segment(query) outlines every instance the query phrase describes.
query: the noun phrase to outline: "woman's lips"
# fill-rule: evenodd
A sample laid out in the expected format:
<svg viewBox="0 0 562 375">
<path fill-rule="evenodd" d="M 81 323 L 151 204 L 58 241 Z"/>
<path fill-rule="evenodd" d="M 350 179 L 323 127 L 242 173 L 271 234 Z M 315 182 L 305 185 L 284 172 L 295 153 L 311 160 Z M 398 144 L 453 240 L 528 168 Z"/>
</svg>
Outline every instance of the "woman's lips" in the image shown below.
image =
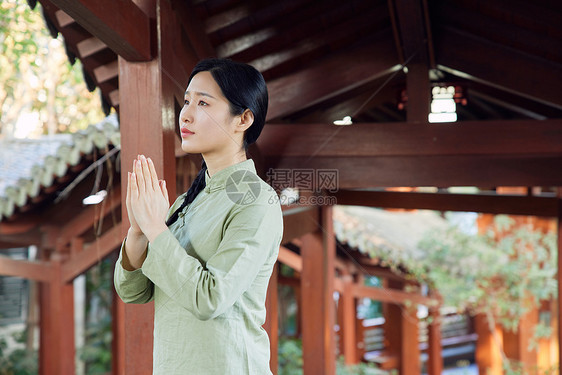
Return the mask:
<svg viewBox="0 0 562 375">
<path fill-rule="evenodd" d="M 184 137 L 194 134 L 194 133 L 184 128 L 185 129 L 181 129 L 181 136 Z"/>
</svg>

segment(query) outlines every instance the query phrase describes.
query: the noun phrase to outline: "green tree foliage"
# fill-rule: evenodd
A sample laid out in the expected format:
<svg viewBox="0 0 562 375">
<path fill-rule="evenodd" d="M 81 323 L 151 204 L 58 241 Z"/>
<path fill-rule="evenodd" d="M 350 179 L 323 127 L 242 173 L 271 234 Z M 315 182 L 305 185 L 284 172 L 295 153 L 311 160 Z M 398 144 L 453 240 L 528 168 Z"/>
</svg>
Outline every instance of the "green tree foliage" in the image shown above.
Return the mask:
<svg viewBox="0 0 562 375">
<path fill-rule="evenodd" d="M 452 227 L 448 231 L 430 233 L 419 245 L 427 254 L 423 275 L 418 275 L 430 282 L 443 298 L 445 305 L 478 313 L 492 314 L 504 327 L 512 330 L 516 329 L 520 318 L 533 308 L 537 307 L 540 301 L 557 297 L 557 285 L 555 277 L 557 270 L 557 260 L 556 239 L 554 234 L 544 234 L 525 227 L 515 228 L 513 220 L 506 216 L 500 215 L 495 218 L 495 228 L 490 229 L 486 234 L 476 236 L 468 235 Z M 498 241 L 494 240 L 498 231 L 506 234 Z"/>
<path fill-rule="evenodd" d="M 31 351 L 19 348 L 11 351 L 9 349 L 5 339 L 0 339 L 0 375 L 34 375 L 38 373 L 38 354 L 36 350 Z M 14 334 L 14 339 L 19 343 L 26 343 L 26 331 Z"/>
<path fill-rule="evenodd" d="M 83 80 L 82 69 L 79 60 L 72 67 L 64 50 L 64 45 L 61 35 L 54 40 L 49 33 L 40 12 L 40 4 L 33 12 L 25 0 L 3 0 L 0 4 L 0 128 L 2 135 L 9 136 L 16 133 L 15 126 L 20 116 L 26 116 L 27 122 L 38 122 L 40 126 L 36 133 L 53 133 L 74 131 L 84 128 L 89 124 L 99 122 L 103 117 L 99 95 L 88 91 Z"/>
<path fill-rule="evenodd" d="M 416 277 L 425 281 L 441 295 L 444 305 L 471 312 L 485 314 L 492 328 L 498 322 L 506 329 L 515 331 L 525 314 L 541 305 L 539 301 L 557 299 L 557 283 L 555 278 L 557 271 L 557 252 L 556 237 L 553 233 L 545 234 L 530 227 L 516 226 L 513 219 L 504 215 L 495 216 L 494 225 L 483 235 L 468 235 L 453 227 L 446 231 L 429 233 L 419 245 L 427 255 L 422 265 L 415 267 Z M 539 322 L 535 328 L 535 337 L 549 337 L 552 333 L 549 325 Z M 509 360 L 504 356 L 504 364 L 509 374 L 519 374 L 520 365 Z"/>
</svg>

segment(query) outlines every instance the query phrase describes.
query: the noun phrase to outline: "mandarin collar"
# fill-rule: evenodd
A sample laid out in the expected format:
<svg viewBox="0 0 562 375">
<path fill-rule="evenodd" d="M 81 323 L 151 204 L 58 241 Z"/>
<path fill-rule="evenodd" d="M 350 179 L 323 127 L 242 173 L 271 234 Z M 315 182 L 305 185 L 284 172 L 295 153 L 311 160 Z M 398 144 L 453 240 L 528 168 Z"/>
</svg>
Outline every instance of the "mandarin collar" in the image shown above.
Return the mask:
<svg viewBox="0 0 562 375">
<path fill-rule="evenodd" d="M 205 192 L 209 193 L 217 190 L 225 188 L 228 177 L 234 172 L 238 170 L 248 170 L 252 172 L 257 174 L 256 171 L 254 161 L 251 159 L 247 159 L 243 161 L 232 165 L 231 165 L 216 172 L 213 176 L 209 176 L 208 170 L 205 171 Z"/>
</svg>

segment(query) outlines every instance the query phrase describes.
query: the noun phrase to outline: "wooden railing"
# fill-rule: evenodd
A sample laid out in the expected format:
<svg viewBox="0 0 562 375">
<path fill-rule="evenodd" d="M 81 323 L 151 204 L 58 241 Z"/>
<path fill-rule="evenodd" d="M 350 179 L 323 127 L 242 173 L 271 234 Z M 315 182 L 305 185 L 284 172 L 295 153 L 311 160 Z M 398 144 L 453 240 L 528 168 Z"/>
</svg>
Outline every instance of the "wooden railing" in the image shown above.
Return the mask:
<svg viewBox="0 0 562 375">
<path fill-rule="evenodd" d="M 460 360 L 474 361 L 474 355 L 476 348 L 476 344 L 477 336 L 469 316 L 462 314 L 450 314 L 442 317 L 441 328 L 441 339 L 443 360 L 445 364 L 454 363 Z M 384 318 L 359 320 L 358 329 L 358 349 L 363 354 L 362 359 L 369 362 L 374 362 L 384 369 L 398 368 L 398 358 L 390 352 L 386 346 L 384 338 Z M 422 364 L 427 358 L 427 325 L 424 321 L 420 321 L 419 330 L 419 339 Z"/>
</svg>

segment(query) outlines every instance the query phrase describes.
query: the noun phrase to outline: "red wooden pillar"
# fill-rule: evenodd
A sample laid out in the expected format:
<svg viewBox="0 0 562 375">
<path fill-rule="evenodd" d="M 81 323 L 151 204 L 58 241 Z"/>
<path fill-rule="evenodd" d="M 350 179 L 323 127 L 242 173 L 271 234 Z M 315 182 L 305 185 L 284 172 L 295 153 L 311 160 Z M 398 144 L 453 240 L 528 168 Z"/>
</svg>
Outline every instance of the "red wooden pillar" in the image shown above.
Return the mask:
<svg viewBox="0 0 562 375">
<path fill-rule="evenodd" d="M 443 368 L 442 350 L 441 339 L 441 319 L 438 307 L 429 309 L 430 318 L 432 318 L 428 328 L 428 358 L 427 365 L 428 375 L 441 375 Z"/>
<path fill-rule="evenodd" d="M 529 344 L 531 340 L 534 340 L 534 327 L 538 322 L 538 309 L 533 309 L 522 317 L 519 323 L 517 331 L 513 332 L 509 330 L 504 330 L 503 335 L 504 351 L 507 357 L 508 358 L 517 360 L 523 363 L 528 371 L 530 371 L 538 365 L 538 354 L 536 349 L 529 350 Z"/>
<path fill-rule="evenodd" d="M 112 331 L 113 335 L 112 342 L 112 374 L 125 374 L 125 364 L 124 360 L 125 346 L 125 319 L 124 312 L 125 304 L 121 301 L 114 288 L 112 291 L 113 296 L 112 305 Z"/>
<path fill-rule="evenodd" d="M 175 85 L 164 71 L 166 65 L 160 49 L 156 58 L 148 62 L 131 62 L 119 57 L 120 126 L 121 134 L 121 181 L 127 181 L 127 173 L 132 169 L 132 162 L 139 153 L 152 159 L 159 177 L 166 180 L 169 196 L 172 201 L 176 198 L 176 186 L 174 144 L 176 122 L 175 117 L 174 95 Z M 117 297 L 115 306 L 114 341 L 114 357 L 113 370 L 114 374 L 152 374 L 153 324 L 154 309 L 152 303 L 142 305 L 124 304 Z M 156 16 L 159 27 L 154 30 L 163 32 L 172 24 L 170 20 L 174 18 L 168 3 L 158 1 Z M 126 235 L 129 225 L 127 217 L 126 206 L 122 204 L 122 236 Z M 168 46 L 169 40 L 165 40 L 164 35 L 157 35 L 156 39 Z M 122 183 L 122 197 L 126 196 L 127 183 Z M 149 0 L 147 4 L 154 6 Z"/>
<path fill-rule="evenodd" d="M 278 313 L 278 281 L 279 263 L 277 262 L 274 267 L 268 286 L 266 304 L 267 315 L 264 327 L 269 335 L 270 345 L 270 368 L 273 374 L 276 375 L 278 371 L 278 324 L 279 320 Z"/>
<path fill-rule="evenodd" d="M 475 330 L 478 336 L 476 352 L 476 360 L 479 370 L 479 374 L 484 375 L 499 375 L 503 374 L 502 365 L 502 358 L 499 346 L 503 345 L 501 332 L 495 327 L 490 328 L 489 322 L 484 314 L 479 314 L 474 318 L 475 326 Z"/>
<path fill-rule="evenodd" d="M 416 313 L 418 312 L 415 305 L 411 307 L 402 306 L 401 325 L 401 348 L 400 375 L 419 375 L 421 372 L 420 353 L 419 346 L 419 322 Z"/>
<path fill-rule="evenodd" d="M 301 276 L 302 326 L 303 356 L 303 375 L 312 375 L 316 374 L 335 375 L 335 347 L 334 332 L 335 312 L 333 295 L 334 289 L 334 283 L 335 239 L 333 231 L 332 214 L 332 208 L 328 206 L 322 206 L 322 226 L 318 231 L 301 236 L 302 241 L 301 254 L 303 262 L 303 268 Z"/>
<path fill-rule="evenodd" d="M 415 307 L 406 307 L 402 305 L 392 304 L 388 304 L 385 309 L 385 323 L 384 327 L 385 331 L 385 339 L 388 343 L 390 355 L 399 357 L 399 371 L 401 375 L 420 375 L 421 369 L 419 343 L 419 335 L 418 320 Z M 403 290 L 404 282 L 396 280 L 387 280 L 388 287 L 394 289 Z"/>
<path fill-rule="evenodd" d="M 353 284 L 354 284 L 352 275 L 347 274 L 342 277 L 343 285 L 342 295 L 340 296 L 341 310 L 341 320 L 340 324 L 341 332 L 340 338 L 342 341 L 343 352 L 346 365 L 358 364 L 359 360 L 357 349 L 356 323 L 357 319 L 355 297 L 353 293 Z"/>
<path fill-rule="evenodd" d="M 63 283 L 61 275 L 62 256 L 56 252 L 51 258 L 52 273 L 53 277 L 51 281 L 46 283 L 41 283 L 40 290 L 40 337 L 39 360 L 39 374 L 44 375 L 56 374 L 65 375 L 73 375 L 75 371 L 74 313 L 74 292 L 72 283 Z"/>
<path fill-rule="evenodd" d="M 363 324 L 363 319 L 358 318 L 356 313 L 355 318 L 355 328 L 356 346 L 356 350 L 357 362 L 361 362 L 363 360 L 365 353 L 365 341 L 364 339 L 365 335 L 364 331 L 365 331 Z M 360 272 L 355 275 L 355 285 L 365 285 L 365 276 Z M 355 302 L 356 310 L 360 301 L 357 297 Z M 383 284 L 385 281 L 383 278 L 382 280 Z"/>
</svg>

